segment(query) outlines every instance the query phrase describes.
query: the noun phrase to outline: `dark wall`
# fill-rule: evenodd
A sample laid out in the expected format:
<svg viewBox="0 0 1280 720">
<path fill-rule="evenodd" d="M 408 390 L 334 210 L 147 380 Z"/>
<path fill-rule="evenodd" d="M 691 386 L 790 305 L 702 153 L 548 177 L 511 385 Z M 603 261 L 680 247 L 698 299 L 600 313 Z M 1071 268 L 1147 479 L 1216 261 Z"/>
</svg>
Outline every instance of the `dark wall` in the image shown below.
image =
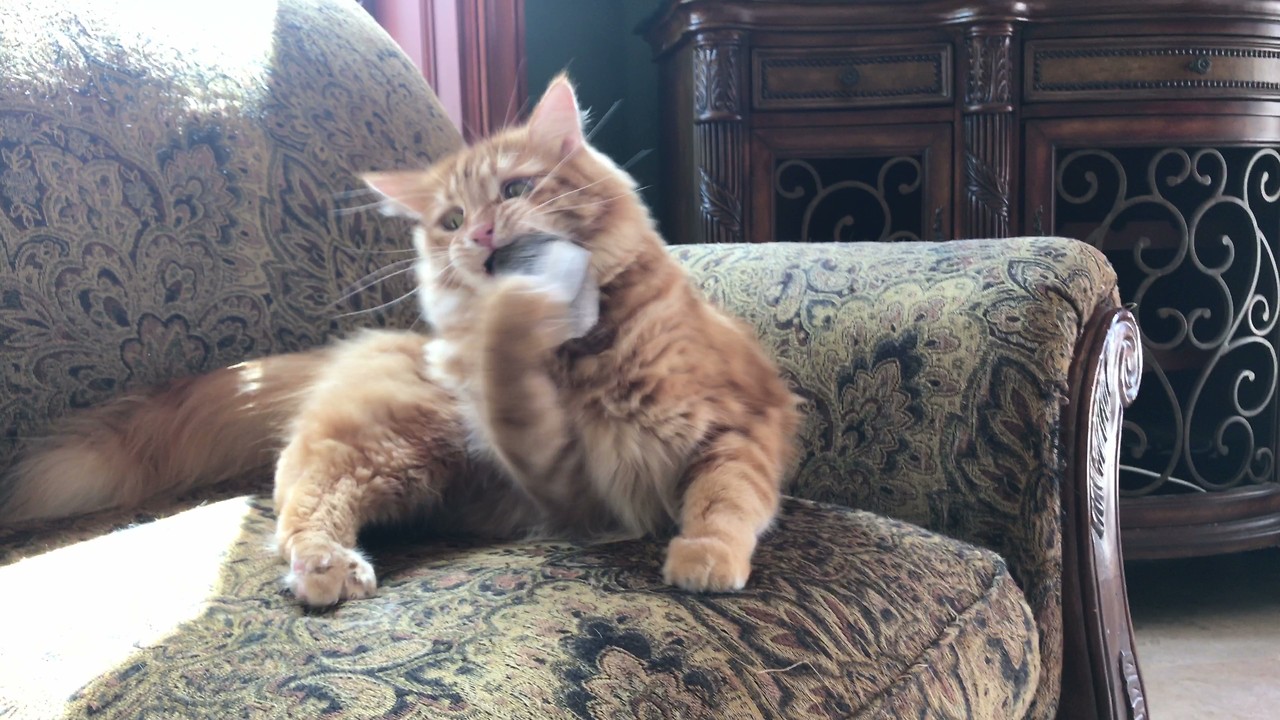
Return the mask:
<svg viewBox="0 0 1280 720">
<path fill-rule="evenodd" d="M 661 189 L 658 185 L 659 153 L 658 77 L 649 46 L 634 30 L 656 8 L 661 0 L 526 0 L 525 11 L 527 68 L 531 102 L 535 102 L 549 80 L 562 70 L 567 70 L 577 86 L 581 105 L 590 108 L 592 117 L 599 120 L 617 100 L 622 103 L 593 137 L 592 143 L 621 165 L 645 148 L 653 151 L 627 170 L 647 189 L 641 191 L 651 208 L 663 207 Z"/>
</svg>

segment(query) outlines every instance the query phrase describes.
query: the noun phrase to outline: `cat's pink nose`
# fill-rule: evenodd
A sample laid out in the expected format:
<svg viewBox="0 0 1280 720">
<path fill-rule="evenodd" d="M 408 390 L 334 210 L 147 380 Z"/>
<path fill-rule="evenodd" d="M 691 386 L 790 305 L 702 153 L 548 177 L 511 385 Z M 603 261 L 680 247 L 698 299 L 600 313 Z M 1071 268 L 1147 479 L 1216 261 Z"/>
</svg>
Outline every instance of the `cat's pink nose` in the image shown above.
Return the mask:
<svg viewBox="0 0 1280 720">
<path fill-rule="evenodd" d="M 491 250 L 494 248 L 494 227 L 493 223 L 485 223 L 474 231 L 472 237 L 473 241 L 478 245 Z"/>
</svg>

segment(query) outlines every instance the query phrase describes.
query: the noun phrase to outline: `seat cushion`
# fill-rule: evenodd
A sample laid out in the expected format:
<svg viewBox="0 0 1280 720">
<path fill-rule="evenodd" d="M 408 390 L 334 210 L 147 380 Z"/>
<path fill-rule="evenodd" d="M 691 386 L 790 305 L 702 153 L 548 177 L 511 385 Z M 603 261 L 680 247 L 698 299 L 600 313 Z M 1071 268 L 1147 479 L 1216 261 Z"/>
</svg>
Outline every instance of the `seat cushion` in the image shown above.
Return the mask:
<svg viewBox="0 0 1280 720">
<path fill-rule="evenodd" d="M 788 500 L 775 530 L 761 543 L 749 587 L 740 593 L 697 596 L 661 583 L 662 542 L 640 540 L 585 546 L 548 542 L 497 544 L 397 541 L 372 547 L 381 582 L 377 596 L 322 612 L 305 612 L 281 588 L 282 564 L 268 548 L 273 528 L 269 503 L 256 497 L 238 497 L 199 506 L 150 522 L 100 534 L 114 519 L 85 520 L 52 530 L 0 535 L 0 638 L 0 709 L 21 716 L 192 717 L 288 716 L 526 718 L 1021 717 L 1039 683 L 1037 634 L 1025 599 L 997 555 L 901 522 L 812 502 Z"/>
</svg>

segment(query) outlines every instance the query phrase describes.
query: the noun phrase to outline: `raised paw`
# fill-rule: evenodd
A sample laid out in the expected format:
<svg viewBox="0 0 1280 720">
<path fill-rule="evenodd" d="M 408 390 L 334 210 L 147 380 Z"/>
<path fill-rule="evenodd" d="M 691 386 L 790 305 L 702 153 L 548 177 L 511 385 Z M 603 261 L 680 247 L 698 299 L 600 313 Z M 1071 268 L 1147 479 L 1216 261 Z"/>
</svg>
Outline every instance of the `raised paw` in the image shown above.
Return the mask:
<svg viewBox="0 0 1280 720">
<path fill-rule="evenodd" d="M 311 607 L 328 607 L 345 600 L 365 598 L 371 596 L 376 591 L 376 576 L 370 563 L 355 549 L 343 547 L 335 543 L 307 545 L 295 548 L 292 553 L 291 570 L 285 578 L 286 583 L 300 602 Z"/>
<path fill-rule="evenodd" d="M 550 351 L 570 339 L 574 331 L 574 325 L 570 310 L 570 298 L 558 287 L 540 279 L 512 275 L 501 280 L 485 312 L 490 345 L 502 355 L 539 354 Z"/>
<path fill-rule="evenodd" d="M 742 590 L 750 574 L 750 550 L 736 549 L 726 542 L 717 538 L 678 536 L 669 543 L 663 571 L 664 582 L 688 590 L 718 592 Z"/>
</svg>

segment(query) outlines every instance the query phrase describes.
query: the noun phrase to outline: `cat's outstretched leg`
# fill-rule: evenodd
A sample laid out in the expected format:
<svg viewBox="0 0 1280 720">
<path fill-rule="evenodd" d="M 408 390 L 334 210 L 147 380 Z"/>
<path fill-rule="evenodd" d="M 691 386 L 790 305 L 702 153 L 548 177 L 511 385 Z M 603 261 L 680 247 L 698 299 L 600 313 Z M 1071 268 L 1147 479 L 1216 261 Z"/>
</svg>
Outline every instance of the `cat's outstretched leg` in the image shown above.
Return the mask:
<svg viewBox="0 0 1280 720">
<path fill-rule="evenodd" d="M 314 607 L 325 607 L 343 600 L 364 598 L 373 594 L 377 584 L 374 568 L 355 546 L 358 529 L 363 522 L 358 479 L 349 474 L 335 479 L 329 477 L 331 458 L 309 458 L 296 464 L 314 466 L 300 472 L 289 463 L 282 463 L 279 475 L 296 473 L 291 492 L 277 494 L 277 503 L 280 509 L 277 532 L 278 547 L 291 568 L 285 577 L 286 584 L 301 603 Z"/>
<path fill-rule="evenodd" d="M 689 482 L 682 499 L 680 515 L 680 534 L 669 543 L 663 574 L 667 583 L 693 591 L 726 591 L 743 589 L 751 572 L 751 561 L 758 538 L 771 524 L 778 510 L 781 478 L 789 456 L 789 435 L 781 429 L 793 421 L 788 409 L 776 408 L 765 412 L 753 425 L 737 429 L 726 429 L 708 443 L 688 472 Z"/>
<path fill-rule="evenodd" d="M 276 466 L 277 547 L 289 566 L 286 582 L 300 602 L 317 608 L 371 595 L 377 586 L 373 567 L 356 547 L 357 534 L 366 525 L 395 522 L 428 511 L 463 460 L 462 432 L 453 398 L 423 375 L 423 337 L 406 333 L 369 332 L 335 348 L 333 359 L 309 389 Z"/>
</svg>

